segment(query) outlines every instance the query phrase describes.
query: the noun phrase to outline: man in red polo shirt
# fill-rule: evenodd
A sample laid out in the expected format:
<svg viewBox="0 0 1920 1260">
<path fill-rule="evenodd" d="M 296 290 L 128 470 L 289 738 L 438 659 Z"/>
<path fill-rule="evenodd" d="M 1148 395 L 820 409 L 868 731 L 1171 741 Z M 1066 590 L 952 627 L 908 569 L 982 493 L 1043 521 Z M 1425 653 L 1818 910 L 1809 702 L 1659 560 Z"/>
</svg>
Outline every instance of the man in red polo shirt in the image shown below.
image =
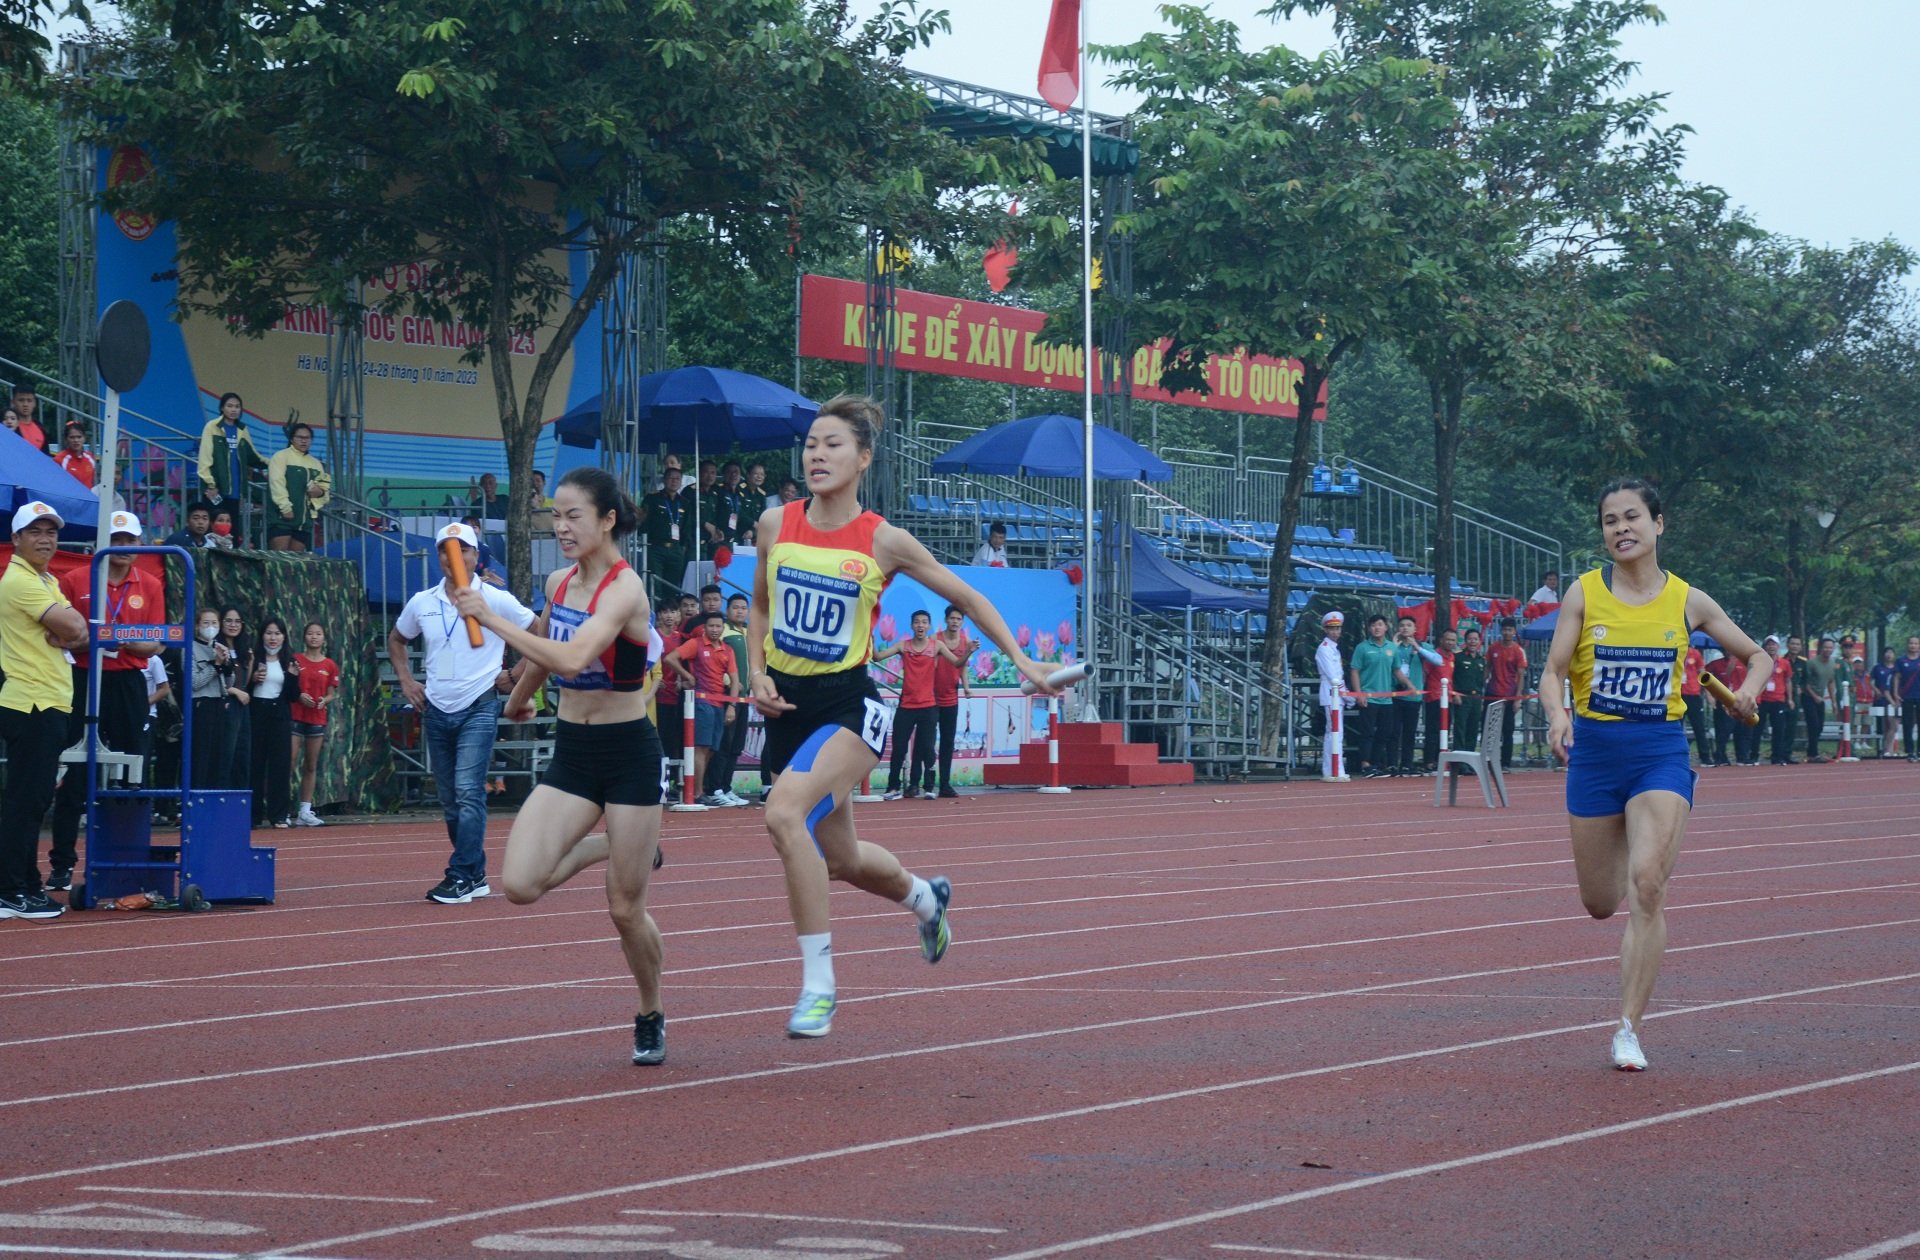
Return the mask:
<svg viewBox="0 0 1920 1260">
<path fill-rule="evenodd" d="M 98 715 L 100 737 L 105 747 L 116 752 L 143 754 L 147 707 L 146 660 L 160 652 L 160 644 L 127 644 L 116 649 L 103 649 Z M 104 622 L 115 625 L 157 625 L 165 622 L 164 593 L 160 581 L 134 567 L 132 556 L 116 555 L 107 559 Z M 84 763 L 69 765 L 57 791 L 52 810 L 49 890 L 69 890 L 76 861 L 79 821 L 86 807 L 86 775 Z M 86 652 L 74 652 L 73 703 L 67 733 L 69 747 L 84 736 L 89 683 Z M 94 617 L 90 564 L 70 570 L 59 579 L 60 590 L 76 609 L 91 622 Z M 142 525 L 131 512 L 113 512 L 109 529 L 113 547 L 139 545 Z"/>
<path fill-rule="evenodd" d="M 958 721 L 960 692 L 964 689 L 971 697 L 970 683 L 966 676 L 965 663 L 976 646 L 968 639 L 964 626 L 964 613 L 950 604 L 945 610 L 945 629 L 936 637 L 946 648 L 948 653 L 937 656 L 934 667 L 933 688 L 938 740 L 938 798 L 954 798 L 958 795 L 951 785 L 951 775 Z"/>
<path fill-rule="evenodd" d="M 701 613 L 680 644 L 662 659 L 668 673 L 678 672 L 677 681 L 681 689 L 692 686 L 695 692 L 694 782 L 704 785 L 707 769 L 714 752 L 721 746 L 731 723 L 738 720 L 737 705 L 709 699 L 709 697 L 739 695 L 733 653 L 724 641 L 726 623 L 722 613 Z M 734 801 L 715 792 L 699 795 L 698 803 L 712 807 L 730 807 Z"/>
<path fill-rule="evenodd" d="M 1500 759 L 1503 769 L 1510 769 L 1515 721 L 1520 702 L 1518 698 L 1526 678 L 1528 664 L 1525 648 L 1517 642 L 1517 620 L 1507 616 L 1500 621 L 1500 639 L 1487 649 L 1486 697 L 1488 701 L 1505 700 L 1508 706 L 1504 714 Z"/>
<path fill-rule="evenodd" d="M 1438 646 L 1439 664 L 1427 662 L 1423 685 L 1426 725 L 1423 744 L 1426 771 L 1438 771 L 1440 754 L 1441 696 L 1443 683 L 1449 690 L 1449 709 L 1458 703 L 1451 690 L 1457 646 L 1457 631 L 1447 628 L 1439 635 Z M 1449 713 L 1450 744 L 1452 732 L 1451 713 Z"/>
</svg>

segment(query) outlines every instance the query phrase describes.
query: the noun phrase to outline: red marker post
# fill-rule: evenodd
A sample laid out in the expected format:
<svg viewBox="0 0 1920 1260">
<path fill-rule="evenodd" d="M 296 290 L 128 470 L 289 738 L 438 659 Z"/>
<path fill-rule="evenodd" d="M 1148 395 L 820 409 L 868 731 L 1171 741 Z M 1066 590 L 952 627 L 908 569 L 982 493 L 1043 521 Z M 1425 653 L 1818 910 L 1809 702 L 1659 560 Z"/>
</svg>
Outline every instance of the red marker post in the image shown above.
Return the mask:
<svg viewBox="0 0 1920 1260">
<path fill-rule="evenodd" d="M 667 808 L 672 812 L 704 812 L 710 807 L 696 802 L 695 763 L 696 725 L 695 712 L 696 696 L 693 687 L 688 687 L 681 692 L 682 703 L 683 748 L 682 759 L 682 799 Z"/>
</svg>

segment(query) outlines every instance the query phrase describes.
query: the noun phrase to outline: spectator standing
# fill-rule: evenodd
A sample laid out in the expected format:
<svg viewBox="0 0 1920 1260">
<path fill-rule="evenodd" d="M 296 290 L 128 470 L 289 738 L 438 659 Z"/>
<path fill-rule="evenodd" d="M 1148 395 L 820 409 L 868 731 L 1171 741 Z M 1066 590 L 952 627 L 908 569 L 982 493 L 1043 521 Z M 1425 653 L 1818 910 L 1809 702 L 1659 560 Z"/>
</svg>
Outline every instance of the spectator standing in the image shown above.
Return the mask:
<svg viewBox="0 0 1920 1260">
<path fill-rule="evenodd" d="M 1792 749 L 1798 742 L 1798 726 L 1802 707 L 1801 703 L 1805 685 L 1809 661 L 1806 643 L 1799 635 L 1788 635 L 1784 655 L 1792 674 L 1792 685 L 1784 697 L 1788 705 L 1788 753 L 1791 764 L 1799 764 L 1799 759 L 1792 756 Z"/>
<path fill-rule="evenodd" d="M 732 790 L 738 762 L 744 750 L 749 724 L 749 711 L 745 704 L 727 706 L 736 716 L 725 724 L 723 745 L 714 754 L 703 782 L 708 794 L 731 806 L 750 805 L 750 801 Z M 731 675 L 734 695 L 744 695 L 747 657 L 746 628 L 748 617 L 748 598 L 743 594 L 735 594 L 726 601 L 721 639 L 732 655 Z"/>
<path fill-rule="evenodd" d="M 647 567 L 651 603 L 656 610 L 664 609 L 679 592 L 687 564 L 693 515 L 693 495 L 683 483 L 684 465 L 682 457 L 670 455 L 664 460 L 661 488 L 645 496 L 640 503 L 641 526 L 647 545 Z M 661 732 L 664 739 L 666 733 L 664 723 Z"/>
<path fill-rule="evenodd" d="M 737 460 L 729 460 L 723 465 L 720 482 L 711 497 L 712 515 L 711 519 L 718 532 L 717 544 L 734 545 L 742 542 L 752 533 L 753 517 L 752 509 L 759 507 L 757 502 L 750 504 L 743 479 L 743 469 Z"/>
<path fill-rule="evenodd" d="M 267 471 L 267 461 L 258 454 L 244 422 L 244 407 L 240 394 L 229 392 L 221 395 L 218 412 L 202 429 L 198 454 L 198 473 L 205 499 L 217 508 L 227 501 L 243 499 L 246 479 L 251 473 Z"/>
<path fill-rule="evenodd" d="M 547 478 L 544 472 L 536 469 L 531 472 L 528 499 L 529 510 L 533 513 L 552 512 L 553 502 L 546 489 Z"/>
<path fill-rule="evenodd" d="M 1483 648 L 1484 640 L 1481 630 L 1471 628 L 1465 632 L 1462 651 L 1454 659 L 1455 712 L 1452 721 L 1453 748 L 1465 752 L 1477 751 L 1484 711 L 1486 683 L 1486 659 Z"/>
<path fill-rule="evenodd" d="M 1402 615 L 1397 624 L 1394 677 L 1396 694 L 1393 707 L 1396 740 L 1394 773 L 1407 776 L 1414 773 L 1414 750 L 1425 689 L 1426 664 L 1438 663 L 1439 657 L 1417 641 L 1415 620 Z"/>
<path fill-rule="evenodd" d="M 873 651 L 872 662 L 877 663 L 897 654 L 902 657 L 902 683 L 893 730 L 893 742 L 885 800 L 914 799 L 922 795 L 919 784 L 932 781 L 934 714 L 933 667 L 944 648 L 930 636 L 931 618 L 926 610 L 915 610 L 911 615 L 912 638 Z M 912 748 L 912 762 L 907 757 L 909 744 Z"/>
<path fill-rule="evenodd" d="M 0 688 L 0 735 L 8 747 L 7 790 L 0 798 L 0 918 L 47 920 L 59 917 L 65 909 L 46 896 L 37 863 L 40 826 L 53 797 L 71 709 L 72 677 L 64 651 L 85 647 L 88 635 L 86 618 L 66 600 L 49 571 L 63 520 L 51 506 L 35 501 L 16 510 L 11 523 L 14 551 L 0 580 L 0 659 L 5 661 L 6 677 Z"/>
<path fill-rule="evenodd" d="M 191 549 L 203 549 L 209 545 L 213 510 L 212 505 L 203 500 L 196 500 L 188 505 L 184 528 L 167 537 L 164 544 Z"/>
<path fill-rule="evenodd" d="M 1454 672 L 1457 655 L 1457 632 L 1447 628 L 1439 636 L 1437 651 L 1427 658 L 1423 692 L 1426 725 L 1423 752 L 1426 769 L 1430 772 L 1438 771 L 1440 755 L 1441 702 L 1443 686 L 1447 691 L 1450 711 L 1457 707 L 1457 698 L 1454 692 Z M 1453 720 L 1454 712 L 1448 712 L 1449 735 L 1457 739 L 1457 726 Z"/>
<path fill-rule="evenodd" d="M 329 708 L 337 698 L 341 675 L 340 666 L 327 655 L 326 631 L 319 622 L 308 622 L 303 633 L 305 651 L 294 660 L 296 694 L 290 708 L 294 741 L 301 751 L 300 808 L 294 820 L 296 826 L 317 827 L 325 825 L 312 808 L 319 756 L 326 737 Z"/>
<path fill-rule="evenodd" d="M 957 606 L 947 605 L 944 616 L 944 628 L 937 637 L 950 655 L 940 655 L 935 661 L 933 683 L 939 768 L 937 797 L 950 799 L 958 796 L 951 783 L 954 744 L 957 734 L 960 693 L 973 696 L 965 665 L 977 646 L 966 635 L 964 614 Z"/>
<path fill-rule="evenodd" d="M 290 708 L 293 650 L 283 621 L 269 616 L 259 629 L 259 649 L 251 677 L 249 712 L 252 747 L 251 760 L 254 825 L 285 829 L 292 826 L 290 802 L 292 738 Z"/>
<path fill-rule="evenodd" d="M 224 785 L 221 773 L 221 748 L 224 741 L 229 687 L 235 670 L 231 651 L 219 639 L 222 615 L 214 609 L 201 609 L 197 614 L 196 637 L 192 648 L 190 687 L 192 710 L 192 762 L 188 770 L 188 786 L 195 790 L 215 790 Z"/>
<path fill-rule="evenodd" d="M 987 540 L 978 547 L 972 561 L 975 566 L 1002 568 L 1010 567 L 1006 549 L 1007 531 L 1003 523 L 995 522 L 990 525 Z"/>
<path fill-rule="evenodd" d="M 1873 667 L 1869 674 L 1872 690 L 1871 715 L 1879 720 L 1879 755 L 1883 758 L 1894 756 L 1900 745 L 1900 735 L 1898 723 L 1899 705 L 1894 692 L 1896 652 L 1890 647 L 1883 650 L 1881 662 Z"/>
<path fill-rule="evenodd" d="M 1920 761 L 1920 635 L 1907 638 L 1905 655 L 1894 661 L 1894 693 L 1899 703 L 1902 742 L 1906 751 L 1906 760 L 1910 762 Z"/>
<path fill-rule="evenodd" d="M 1366 621 L 1367 638 L 1354 651 L 1349 669 L 1351 687 L 1356 699 L 1355 718 L 1356 747 L 1362 772 L 1366 777 L 1380 777 L 1391 770 L 1395 732 L 1391 697 L 1385 694 L 1393 690 L 1394 650 L 1386 641 L 1387 621 L 1384 615 L 1375 614 Z"/>
<path fill-rule="evenodd" d="M 1724 766 L 1732 764 L 1749 765 L 1746 753 L 1748 727 L 1716 704 L 1713 708 L 1713 722 L 1715 753 L 1713 764 Z M 1745 663 L 1714 649 L 1703 654 L 1704 660 L 1703 672 L 1717 678 L 1730 690 L 1736 690 L 1745 681 Z M 1733 745 L 1733 753 L 1729 758 L 1728 747 L 1730 739 Z"/>
<path fill-rule="evenodd" d="M 780 504 L 781 499 L 774 489 L 768 485 L 768 475 L 764 462 L 754 461 L 748 465 L 746 473 L 746 494 L 750 515 L 757 515 Z"/>
<path fill-rule="evenodd" d="M 1517 641 L 1518 625 L 1516 618 L 1508 617 L 1500 619 L 1500 639 L 1487 649 L 1487 701 L 1504 700 L 1508 702 L 1503 719 L 1503 731 L 1499 756 L 1503 770 L 1511 768 L 1514 729 L 1522 692 L 1527 676 L 1528 664 L 1525 648 Z"/>
<path fill-rule="evenodd" d="M 220 613 L 220 642 L 229 652 L 232 665 L 226 688 L 227 707 L 225 711 L 217 770 L 219 786 L 231 790 L 249 790 L 252 782 L 251 755 L 250 687 L 255 665 L 253 646 L 245 628 L 245 618 L 237 607 L 227 606 Z"/>
<path fill-rule="evenodd" d="M 655 723 L 668 770 L 677 776 L 684 772 L 684 722 L 680 697 L 680 679 L 687 671 L 668 665 L 668 660 L 685 641 L 686 635 L 681 628 L 687 623 L 678 601 L 657 606 L 655 613 L 655 632 L 661 639 L 658 685 L 654 695 L 655 710 L 659 720 Z"/>
<path fill-rule="evenodd" d="M 1322 615 L 1323 639 L 1316 649 L 1315 662 L 1319 678 L 1319 711 L 1314 731 L 1322 740 L 1321 772 L 1323 779 L 1332 780 L 1335 776 L 1335 756 L 1344 752 L 1343 747 L 1327 736 L 1336 722 L 1335 715 L 1344 703 L 1342 694 L 1343 666 L 1339 646 L 1345 615 L 1335 608 Z"/>
<path fill-rule="evenodd" d="M 697 553 L 695 559 L 702 562 L 711 560 L 715 548 L 726 540 L 720 527 L 715 520 L 715 501 L 719 487 L 718 466 L 713 460 L 702 460 L 698 466 L 695 496 L 699 504 L 699 535 L 695 540 Z"/>
<path fill-rule="evenodd" d="M 176 690 L 163 654 L 148 658 L 143 671 L 149 702 L 147 727 L 143 744 L 147 767 L 146 786 L 155 789 L 170 789 L 179 787 L 179 706 Z M 171 801 L 156 801 L 154 812 L 158 821 L 177 808 L 177 798 Z"/>
<path fill-rule="evenodd" d="M 12 387 L 11 402 L 16 418 L 14 427 L 21 437 L 43 453 L 48 451 L 48 443 L 44 430 L 37 420 L 37 407 L 38 399 L 35 386 L 30 382 L 21 382 Z"/>
<path fill-rule="evenodd" d="M 111 751 L 138 755 L 143 752 L 148 702 L 144 665 L 161 651 L 159 643 L 103 649 L 97 717 L 100 742 Z M 130 555 L 110 555 L 106 561 L 104 605 L 97 610 L 106 625 L 158 625 L 165 621 L 164 591 L 160 581 L 136 568 Z M 79 823 L 87 808 L 87 779 L 84 763 L 70 765 L 53 800 L 49 890 L 67 891 L 76 862 Z M 86 733 L 90 677 L 88 652 L 76 650 L 71 671 L 72 709 L 62 749 L 82 742 Z M 91 621 L 95 615 L 91 564 L 69 570 L 59 581 L 61 594 L 83 618 Z M 140 521 L 130 512 L 114 512 L 110 519 L 110 543 L 118 548 L 137 545 L 143 533 Z"/>
<path fill-rule="evenodd" d="M 84 486 L 93 489 L 97 479 L 97 460 L 86 448 L 86 433 L 84 427 L 77 423 L 70 423 L 64 428 L 62 448 L 52 456 L 56 463 Z"/>
<path fill-rule="evenodd" d="M 726 728 L 738 719 L 734 711 L 738 706 L 709 698 L 739 694 L 738 681 L 733 675 L 733 658 L 723 641 L 725 622 L 722 615 L 702 613 L 683 637 L 683 642 L 662 659 L 670 671 L 677 671 L 680 689 L 694 689 L 694 782 L 703 786 L 696 803 L 717 808 L 747 803 L 741 798 L 718 795 L 703 788 L 715 752 L 724 745 Z"/>
<path fill-rule="evenodd" d="M 1802 718 L 1805 724 L 1809 764 L 1824 764 L 1829 760 L 1819 752 L 1829 706 L 1838 712 L 1839 682 L 1844 665 L 1838 654 L 1838 645 L 1832 637 L 1823 637 L 1819 642 L 1817 651 L 1806 658 L 1803 665 L 1804 673 L 1797 677 Z"/>
<path fill-rule="evenodd" d="M 1705 666 L 1704 652 L 1690 643 L 1683 660 L 1682 694 L 1686 709 L 1686 719 L 1694 736 L 1700 766 L 1711 766 L 1716 763 L 1708 738 L 1705 705 L 1702 690 L 1701 676 Z"/>
<path fill-rule="evenodd" d="M 1773 660 L 1773 669 L 1761 693 L 1759 708 L 1763 724 L 1770 734 L 1770 763 L 1774 765 L 1800 764 L 1792 755 L 1793 733 L 1793 663 L 1783 653 L 1778 636 L 1768 635 L 1761 644 Z"/>
<path fill-rule="evenodd" d="M 1555 571 L 1549 571 L 1543 575 L 1540 586 L 1529 596 L 1528 606 L 1559 603 L 1561 598 L 1558 590 L 1559 582 L 1559 574 Z"/>
<path fill-rule="evenodd" d="M 487 778 L 502 706 L 500 692 L 518 680 L 518 675 L 503 668 L 505 640 L 483 625 L 481 647 L 472 646 L 453 598 L 453 579 L 443 563 L 443 581 L 410 597 L 387 637 L 387 653 L 403 695 L 422 716 L 422 737 L 427 749 L 452 854 L 441 881 L 424 895 L 439 904 L 465 904 L 490 894 L 485 849 Z M 537 616 L 506 590 L 486 585 L 474 577 L 479 542 L 467 525 L 449 524 L 440 530 L 436 541 L 454 540 L 468 565 L 469 587 L 478 590 L 494 612 L 522 630 L 532 625 Z M 407 645 L 416 638 L 422 640 L 424 684 L 414 677 Z"/>
<path fill-rule="evenodd" d="M 288 445 L 272 457 L 267 468 L 269 495 L 267 542 L 269 550 L 305 552 L 312 547 L 312 523 L 331 499 L 330 479 L 323 465 L 310 454 L 314 430 L 304 422 L 296 422 L 287 429 Z"/>
</svg>

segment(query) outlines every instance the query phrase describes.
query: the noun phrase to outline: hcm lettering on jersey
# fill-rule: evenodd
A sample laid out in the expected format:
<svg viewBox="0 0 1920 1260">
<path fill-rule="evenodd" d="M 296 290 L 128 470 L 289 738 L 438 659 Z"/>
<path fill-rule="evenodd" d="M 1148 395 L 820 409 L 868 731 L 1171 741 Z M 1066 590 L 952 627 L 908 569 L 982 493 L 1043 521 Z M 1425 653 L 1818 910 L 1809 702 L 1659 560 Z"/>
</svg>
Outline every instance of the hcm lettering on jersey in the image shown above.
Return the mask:
<svg viewBox="0 0 1920 1260">
<path fill-rule="evenodd" d="M 1659 720 L 1666 718 L 1676 655 L 1673 649 L 1595 646 L 1594 663 L 1588 701 L 1591 711 L 1623 718 Z"/>
<path fill-rule="evenodd" d="M 851 643 L 852 625 L 861 589 L 860 582 L 784 566 L 778 569 L 779 606 L 774 610 L 773 639 L 776 647 L 795 656 L 811 660 L 842 661 Z"/>
</svg>

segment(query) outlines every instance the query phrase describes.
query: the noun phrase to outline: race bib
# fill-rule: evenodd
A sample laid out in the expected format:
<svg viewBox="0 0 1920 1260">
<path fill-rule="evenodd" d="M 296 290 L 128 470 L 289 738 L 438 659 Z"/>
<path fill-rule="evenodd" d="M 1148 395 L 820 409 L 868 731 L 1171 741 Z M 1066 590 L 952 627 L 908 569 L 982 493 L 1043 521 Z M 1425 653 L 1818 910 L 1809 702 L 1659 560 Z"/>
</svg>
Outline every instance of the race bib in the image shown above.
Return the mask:
<svg viewBox="0 0 1920 1260">
<path fill-rule="evenodd" d="M 550 639 L 555 642 L 568 642 L 573 640 L 578 629 L 589 618 L 586 612 L 557 604 L 550 606 L 548 631 Z M 573 678 L 555 677 L 559 687 L 576 690 L 602 690 L 611 688 L 612 682 L 601 659 L 597 658 Z"/>
<path fill-rule="evenodd" d="M 677 522 L 670 522 L 670 540 L 674 542 L 680 541 L 681 534 L 679 524 Z"/>
<path fill-rule="evenodd" d="M 837 662 L 849 658 L 861 589 L 860 582 L 781 566 L 775 578 L 780 595 L 773 609 L 772 639 L 777 648 L 793 656 L 810 661 Z"/>
<path fill-rule="evenodd" d="M 1672 649 L 1625 647 L 1594 645 L 1594 662 L 1589 691 L 1588 706 L 1593 713 L 1630 719 L 1661 720 L 1667 718 L 1675 655 Z"/>
<path fill-rule="evenodd" d="M 877 756 L 882 752 L 893 722 L 893 710 L 871 698 L 864 700 L 865 713 L 860 736 Z"/>
</svg>

